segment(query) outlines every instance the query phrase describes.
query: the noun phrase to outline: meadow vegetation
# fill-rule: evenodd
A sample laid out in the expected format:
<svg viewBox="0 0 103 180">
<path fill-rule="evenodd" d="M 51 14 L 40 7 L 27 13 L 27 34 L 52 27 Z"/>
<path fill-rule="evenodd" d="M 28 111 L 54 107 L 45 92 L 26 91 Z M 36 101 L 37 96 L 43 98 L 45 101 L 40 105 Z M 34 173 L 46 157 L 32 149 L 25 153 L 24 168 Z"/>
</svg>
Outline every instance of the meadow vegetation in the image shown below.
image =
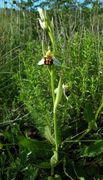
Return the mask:
<svg viewBox="0 0 103 180">
<path fill-rule="evenodd" d="M 75 9 L 71 8 L 63 7 L 59 9 L 59 7 L 47 9 L 46 21 L 47 29 L 42 30 L 38 18 L 40 17 L 38 11 L 25 9 L 20 10 L 8 9 L 1 9 L 0 12 L 0 118 L 0 180 L 16 180 L 20 179 L 25 180 L 51 180 L 60 179 L 81 180 L 103 180 L 103 91 L 103 8 L 96 6 L 92 8 L 79 8 Z M 51 86 L 50 79 L 52 70 L 51 65 L 49 70 L 47 65 L 39 66 L 38 63 L 46 53 L 48 49 L 48 46 L 56 58 L 61 64 L 61 66 L 57 66 L 53 65 L 54 77 L 54 87 L 57 88 L 62 75 L 62 83 L 68 86 L 67 98 L 62 94 L 56 108 L 56 128 L 57 132 L 55 132 L 55 116 L 53 121 L 54 112 L 53 103 L 53 93 L 51 93 Z M 57 137 L 54 135 L 58 132 Z M 51 40 L 51 36 L 55 39 Z"/>
</svg>

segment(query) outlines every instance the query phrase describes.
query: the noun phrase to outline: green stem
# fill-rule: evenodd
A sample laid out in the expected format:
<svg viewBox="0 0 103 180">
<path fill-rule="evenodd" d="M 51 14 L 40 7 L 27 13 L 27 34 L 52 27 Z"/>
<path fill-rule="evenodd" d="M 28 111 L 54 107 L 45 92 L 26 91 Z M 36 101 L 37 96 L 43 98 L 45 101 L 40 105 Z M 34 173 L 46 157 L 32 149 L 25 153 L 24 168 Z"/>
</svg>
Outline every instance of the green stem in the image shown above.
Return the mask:
<svg viewBox="0 0 103 180">
<path fill-rule="evenodd" d="M 85 138 L 85 135 L 89 133 L 91 129 L 87 128 L 85 132 L 78 138 L 78 141 L 82 139 L 84 136 Z"/>
<path fill-rule="evenodd" d="M 54 167 L 51 167 L 51 176 L 55 175 L 54 174 Z"/>
<path fill-rule="evenodd" d="M 54 88 L 54 69 L 52 68 L 50 73 L 51 77 L 51 87 L 52 93 L 53 105 L 54 106 L 55 99 Z"/>
<path fill-rule="evenodd" d="M 53 106 L 53 117 L 54 125 L 54 129 L 55 143 L 55 149 L 58 154 L 58 139 L 57 126 L 56 112 L 56 109 L 54 109 L 55 98 L 54 87 L 54 70 L 53 66 L 50 73 L 51 75 L 51 86 L 52 92 Z"/>
<path fill-rule="evenodd" d="M 52 112 L 54 113 L 54 130 L 55 142 L 55 149 L 58 154 L 58 138 L 57 125 L 56 112 L 57 111 Z"/>
</svg>

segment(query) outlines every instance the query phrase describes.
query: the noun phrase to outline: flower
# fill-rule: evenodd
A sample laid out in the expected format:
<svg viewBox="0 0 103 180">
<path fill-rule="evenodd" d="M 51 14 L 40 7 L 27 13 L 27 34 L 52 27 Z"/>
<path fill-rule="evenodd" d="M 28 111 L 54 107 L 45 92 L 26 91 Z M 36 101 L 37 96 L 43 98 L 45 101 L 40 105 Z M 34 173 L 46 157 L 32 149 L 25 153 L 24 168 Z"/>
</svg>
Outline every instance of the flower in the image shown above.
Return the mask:
<svg viewBox="0 0 103 180">
<path fill-rule="evenodd" d="M 57 66 L 60 66 L 61 64 L 52 54 L 50 50 L 49 49 L 46 53 L 46 54 L 38 63 L 38 65 L 52 65 L 53 64 Z"/>
<path fill-rule="evenodd" d="M 66 99 L 68 100 L 68 98 L 70 94 L 70 90 L 67 84 L 66 85 L 62 84 L 63 93 Z M 57 87 L 54 91 L 55 95 L 56 94 L 58 93 L 58 89 Z"/>
<path fill-rule="evenodd" d="M 40 25 L 43 30 L 47 29 L 46 15 L 46 11 L 40 8 L 38 8 L 38 11 L 40 16 L 39 21 Z"/>
<path fill-rule="evenodd" d="M 38 8 L 38 10 L 40 17 L 41 21 L 45 21 L 46 17 L 46 11 L 41 8 Z"/>
<path fill-rule="evenodd" d="M 42 29 L 45 30 L 47 28 L 46 25 L 45 21 L 42 21 L 39 17 L 39 23 Z"/>
</svg>

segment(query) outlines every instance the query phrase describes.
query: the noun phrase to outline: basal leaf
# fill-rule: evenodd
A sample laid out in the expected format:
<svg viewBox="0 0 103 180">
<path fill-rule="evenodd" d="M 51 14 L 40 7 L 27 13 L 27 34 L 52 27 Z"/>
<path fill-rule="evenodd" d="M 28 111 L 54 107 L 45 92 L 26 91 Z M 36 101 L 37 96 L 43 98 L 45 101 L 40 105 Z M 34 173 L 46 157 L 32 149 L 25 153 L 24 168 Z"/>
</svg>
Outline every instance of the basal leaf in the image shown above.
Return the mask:
<svg viewBox="0 0 103 180">
<path fill-rule="evenodd" d="M 45 128 L 44 136 L 45 136 L 48 141 L 49 139 L 49 141 L 51 144 L 55 144 L 55 141 L 51 133 L 51 131 L 49 127 L 47 125 Z"/>
<path fill-rule="evenodd" d="M 54 153 L 52 157 L 51 158 L 50 162 L 52 167 L 55 167 L 57 165 L 58 161 L 58 154 L 55 150 Z"/>
<path fill-rule="evenodd" d="M 100 155 L 102 152 L 103 154 L 103 140 L 95 140 L 97 141 L 89 146 L 86 146 L 86 147 L 82 149 L 82 156 L 93 157 Z"/>
</svg>

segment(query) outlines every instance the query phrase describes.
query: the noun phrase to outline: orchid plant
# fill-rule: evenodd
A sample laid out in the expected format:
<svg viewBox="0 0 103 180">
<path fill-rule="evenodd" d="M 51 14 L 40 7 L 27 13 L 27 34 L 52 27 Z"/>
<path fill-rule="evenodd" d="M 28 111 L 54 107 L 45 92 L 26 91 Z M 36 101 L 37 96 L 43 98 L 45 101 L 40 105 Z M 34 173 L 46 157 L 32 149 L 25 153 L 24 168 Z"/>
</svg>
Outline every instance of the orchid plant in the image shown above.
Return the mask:
<svg viewBox="0 0 103 180">
<path fill-rule="evenodd" d="M 50 161 L 51 165 L 51 177 L 54 176 L 54 167 L 58 164 L 59 160 L 59 156 L 58 153 L 59 147 L 61 143 L 60 135 L 60 131 L 58 126 L 57 115 L 57 109 L 62 97 L 63 90 L 62 81 L 62 72 L 59 78 L 58 86 L 55 90 L 54 80 L 56 79 L 55 74 L 55 66 L 59 66 L 60 67 L 62 66 L 60 61 L 56 59 L 54 55 L 55 55 L 55 50 L 56 44 L 55 46 L 54 29 L 53 20 L 52 18 L 51 22 L 47 16 L 46 11 L 42 10 L 44 9 L 39 9 L 39 14 L 40 16 L 39 21 L 40 25 L 43 30 L 43 31 L 47 31 L 49 37 L 52 45 L 53 53 L 51 51 L 49 46 L 48 50 L 44 56 L 38 63 L 38 65 L 43 65 L 48 67 L 49 75 L 50 73 L 51 85 L 51 89 L 53 105 L 53 120 L 54 128 L 53 133 L 50 132 L 48 128 L 49 127 L 46 127 L 46 131 L 48 131 L 49 136 L 46 136 L 51 143 L 52 143 L 53 147 L 53 156 L 52 156 Z M 47 132 L 46 133 L 47 135 Z"/>
</svg>

